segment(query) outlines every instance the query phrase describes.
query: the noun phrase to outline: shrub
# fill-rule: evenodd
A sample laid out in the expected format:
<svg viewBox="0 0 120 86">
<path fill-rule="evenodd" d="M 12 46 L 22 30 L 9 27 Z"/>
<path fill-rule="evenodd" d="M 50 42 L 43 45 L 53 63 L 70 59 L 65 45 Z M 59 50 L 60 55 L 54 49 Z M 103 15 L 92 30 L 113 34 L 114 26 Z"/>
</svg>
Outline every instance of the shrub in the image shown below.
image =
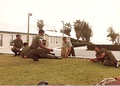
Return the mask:
<svg viewBox="0 0 120 86">
<path fill-rule="evenodd" d="M 86 46 L 88 43 L 76 42 L 72 42 L 73 47 L 75 47 Z"/>
<path fill-rule="evenodd" d="M 103 48 L 106 48 L 108 50 L 120 51 L 120 45 L 99 45 Z M 94 50 L 95 46 L 94 44 L 90 45 L 87 45 L 87 49 L 90 50 Z"/>
</svg>

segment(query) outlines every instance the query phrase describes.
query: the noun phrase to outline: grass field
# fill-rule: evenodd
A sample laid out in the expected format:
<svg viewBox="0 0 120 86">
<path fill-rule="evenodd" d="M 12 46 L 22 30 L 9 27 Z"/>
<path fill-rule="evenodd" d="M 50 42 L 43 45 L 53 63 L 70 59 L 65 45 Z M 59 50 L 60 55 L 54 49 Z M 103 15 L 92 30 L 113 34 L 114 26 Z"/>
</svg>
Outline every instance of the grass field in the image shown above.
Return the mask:
<svg viewBox="0 0 120 86">
<path fill-rule="evenodd" d="M 120 68 L 111 67 L 105 66 L 99 63 L 90 63 L 88 59 L 78 59 L 72 58 L 54 59 L 41 59 L 37 62 L 36 62 L 31 59 L 23 59 L 19 57 L 14 57 L 11 55 L 0 55 L 0 85 L 37 85 L 40 81 L 44 80 L 49 82 L 49 84 L 54 84 L 54 85 L 58 84 L 75 85 L 91 85 L 105 78 L 120 76 Z"/>
</svg>

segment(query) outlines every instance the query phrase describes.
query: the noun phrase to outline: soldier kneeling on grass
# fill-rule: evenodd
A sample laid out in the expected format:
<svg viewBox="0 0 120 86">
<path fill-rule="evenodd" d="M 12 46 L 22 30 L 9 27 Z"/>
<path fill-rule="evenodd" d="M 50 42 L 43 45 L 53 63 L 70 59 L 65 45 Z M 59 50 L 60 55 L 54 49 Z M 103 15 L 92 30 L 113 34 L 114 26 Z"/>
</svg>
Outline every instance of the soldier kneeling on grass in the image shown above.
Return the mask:
<svg viewBox="0 0 120 86">
<path fill-rule="evenodd" d="M 114 67 L 119 68 L 119 66 L 118 62 L 115 57 L 112 53 L 111 51 L 106 51 L 108 50 L 104 48 L 100 48 L 102 47 L 97 45 L 95 46 L 96 58 L 90 59 L 90 62 L 102 62 L 104 65 L 109 66 L 116 66 Z"/>
</svg>

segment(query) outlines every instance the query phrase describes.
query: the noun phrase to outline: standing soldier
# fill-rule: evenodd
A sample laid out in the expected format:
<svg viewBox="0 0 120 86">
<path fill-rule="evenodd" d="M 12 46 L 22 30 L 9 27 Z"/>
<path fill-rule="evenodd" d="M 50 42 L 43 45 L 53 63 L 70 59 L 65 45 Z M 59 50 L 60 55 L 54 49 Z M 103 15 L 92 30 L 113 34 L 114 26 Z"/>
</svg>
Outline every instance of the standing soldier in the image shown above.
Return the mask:
<svg viewBox="0 0 120 86">
<path fill-rule="evenodd" d="M 13 48 L 11 49 L 14 53 L 15 55 L 13 56 L 17 56 L 18 55 L 19 57 L 20 53 L 20 50 L 23 46 L 23 41 L 21 39 L 21 35 L 17 34 L 16 37 L 15 41 L 14 39 L 13 42 Z"/>
</svg>

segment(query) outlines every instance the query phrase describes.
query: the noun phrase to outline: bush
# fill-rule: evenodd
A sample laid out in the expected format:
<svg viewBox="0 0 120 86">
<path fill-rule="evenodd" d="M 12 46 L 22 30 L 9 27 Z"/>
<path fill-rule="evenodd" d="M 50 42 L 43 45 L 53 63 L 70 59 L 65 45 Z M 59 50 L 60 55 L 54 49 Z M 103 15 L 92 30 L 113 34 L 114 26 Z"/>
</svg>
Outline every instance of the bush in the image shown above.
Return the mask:
<svg viewBox="0 0 120 86">
<path fill-rule="evenodd" d="M 73 47 L 75 47 L 86 46 L 88 43 L 76 42 L 72 42 Z"/>
<path fill-rule="evenodd" d="M 77 39 L 71 38 L 70 41 L 73 42 L 77 42 Z M 82 42 L 80 39 L 79 42 Z"/>
<path fill-rule="evenodd" d="M 106 48 L 107 50 L 120 51 L 120 45 L 99 45 L 103 48 Z M 87 45 L 87 49 L 90 50 L 94 50 L 94 49 L 96 45 L 92 44 L 93 45 Z"/>
<path fill-rule="evenodd" d="M 76 47 L 85 46 L 89 44 L 89 45 L 93 43 L 90 42 L 82 42 L 80 39 L 78 43 L 77 40 L 73 38 L 71 38 L 71 40 L 73 47 Z"/>
</svg>

